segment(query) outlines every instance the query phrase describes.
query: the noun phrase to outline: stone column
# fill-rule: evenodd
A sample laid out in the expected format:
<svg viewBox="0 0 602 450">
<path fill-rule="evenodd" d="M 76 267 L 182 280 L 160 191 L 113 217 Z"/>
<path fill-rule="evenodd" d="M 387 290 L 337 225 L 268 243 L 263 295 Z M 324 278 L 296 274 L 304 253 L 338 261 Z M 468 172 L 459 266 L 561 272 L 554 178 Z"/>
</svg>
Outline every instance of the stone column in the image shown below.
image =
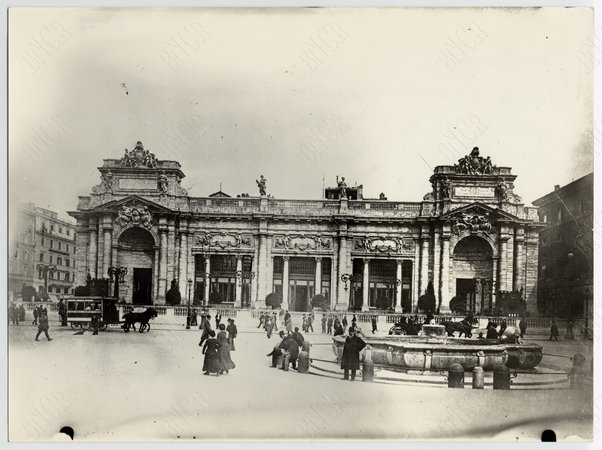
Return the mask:
<svg viewBox="0 0 602 450">
<path fill-rule="evenodd" d="M 441 299 L 440 312 L 449 312 L 449 303 L 451 298 L 450 289 L 450 235 L 444 232 L 442 239 L 442 248 L 441 271 L 441 289 L 440 287 L 441 294 L 440 301 Z"/>
<path fill-rule="evenodd" d="M 412 280 L 411 312 L 415 312 L 415 308 L 419 295 L 419 270 L 420 252 L 420 248 L 419 241 L 415 240 L 415 251 L 414 258 L 412 264 Z"/>
<path fill-rule="evenodd" d="M 188 298 L 188 285 L 187 281 L 188 267 L 188 246 L 187 241 L 188 236 L 186 231 L 181 231 L 180 236 L 179 256 L 178 283 L 180 292 L 182 299 L 186 298 L 186 305 L 189 299 L 191 304 L 193 300 Z"/>
<path fill-rule="evenodd" d="M 322 284 L 322 258 L 320 257 L 316 257 L 315 260 L 315 277 L 314 282 L 315 286 L 314 295 L 317 295 L 322 293 L 321 282 Z"/>
<path fill-rule="evenodd" d="M 272 253 L 271 255 L 272 241 L 272 237 L 268 235 L 266 238 L 266 267 L 265 265 L 266 273 L 266 295 L 273 292 L 273 269 L 274 265 L 273 261 L 274 261 Z M 265 302 L 265 295 L 263 299 Z"/>
<path fill-rule="evenodd" d="M 508 286 L 507 279 L 508 279 L 507 268 L 508 264 L 507 259 L 507 247 L 508 235 L 501 235 L 499 239 L 499 282 L 500 290 L 508 290 Z"/>
<path fill-rule="evenodd" d="M 160 246 L 153 246 L 154 250 L 153 276 L 152 294 L 153 303 L 157 303 L 159 298 L 159 281 L 160 277 L 159 274 L 160 256 L 159 258 L 160 252 Z M 132 288 L 133 291 L 133 285 Z"/>
<path fill-rule="evenodd" d="M 524 288 L 524 229 L 521 228 L 516 230 L 516 233 L 514 241 L 515 250 L 514 253 L 514 262 L 513 267 L 514 271 L 513 278 L 513 290 L 519 291 L 522 286 Z"/>
<path fill-rule="evenodd" d="M 525 256 L 526 260 L 525 265 L 525 284 L 523 292 L 523 298 L 526 302 L 527 310 L 531 315 L 536 316 L 538 312 L 537 307 L 538 268 L 538 230 L 529 230 L 525 237 Z"/>
<path fill-rule="evenodd" d="M 206 255 L 205 258 L 205 276 L 204 281 L 205 279 L 204 290 L 204 296 L 203 305 L 208 305 L 210 292 L 211 278 L 207 276 L 211 274 L 210 259 L 210 255 Z"/>
<path fill-rule="evenodd" d="M 103 224 L 103 232 L 104 236 L 103 243 L 104 247 L 103 252 L 103 260 L 102 277 L 108 277 L 108 269 L 111 265 L 112 234 L 112 225 L 109 217 L 107 221 L 106 217 Z"/>
<path fill-rule="evenodd" d="M 97 241 L 98 237 L 97 232 L 97 223 L 95 219 L 90 219 L 89 232 L 89 241 L 88 264 L 88 271 L 92 278 L 97 278 L 97 258 L 98 254 Z"/>
<path fill-rule="evenodd" d="M 251 308 L 255 308 L 256 302 L 258 298 L 258 286 L 260 282 L 259 263 L 260 252 L 259 251 L 260 235 L 254 235 L 254 250 L 251 270 L 255 272 L 255 277 L 251 281 L 251 290 L 250 297 L 251 295 L 250 304 Z"/>
<path fill-rule="evenodd" d="M 259 259 L 257 269 L 258 269 L 257 278 L 258 286 L 257 297 L 257 301 L 260 305 L 264 301 L 267 295 L 271 290 L 268 293 L 267 288 L 267 267 L 268 263 L 267 259 L 267 235 L 263 233 L 260 233 L 259 238 L 259 252 L 258 250 Z"/>
<path fill-rule="evenodd" d="M 162 226 L 159 230 L 160 234 L 159 265 L 159 290 L 157 296 L 159 303 L 165 304 L 165 297 L 167 289 L 167 236 L 168 230 L 167 226 Z"/>
<path fill-rule="evenodd" d="M 429 279 L 428 275 L 429 257 L 429 237 L 421 237 L 420 276 L 420 290 L 419 295 L 423 295 L 426 290 L 428 283 Z"/>
<path fill-rule="evenodd" d="M 362 307 L 362 311 L 369 311 L 369 264 L 370 260 L 368 258 L 364 258 L 363 279 L 362 283 L 363 299 Z M 353 289 L 353 285 L 348 288 Z"/>
<path fill-rule="evenodd" d="M 336 303 L 335 298 L 336 300 L 337 286 L 337 279 L 335 259 L 336 257 L 336 248 L 334 254 L 333 252 L 333 256 L 330 260 L 331 269 L 330 296 L 329 300 L 330 308 L 333 309 Z"/>
<path fill-rule="evenodd" d="M 347 267 L 347 236 L 339 236 L 339 244 L 337 262 L 337 299 L 335 309 L 340 310 L 344 310 L 348 308 L 349 304 L 349 291 L 345 289 L 345 283 L 341 280 L 341 276 L 346 273 L 350 273 Z"/>
<path fill-rule="evenodd" d="M 283 309 L 288 310 L 289 308 L 289 256 L 283 256 L 283 266 L 282 289 L 282 295 L 283 299 L 282 306 Z"/>
<path fill-rule="evenodd" d="M 439 229 L 435 229 L 433 243 L 433 269 L 432 273 L 433 281 L 433 288 L 435 293 L 437 305 L 439 305 L 441 298 L 441 287 L 440 283 L 441 273 L 441 237 Z"/>
<path fill-rule="evenodd" d="M 397 258 L 396 262 L 397 266 L 396 275 L 396 280 L 400 280 L 400 284 L 395 289 L 395 312 L 402 312 L 402 307 L 401 303 L 403 287 L 403 283 L 402 279 L 403 275 L 402 270 L 402 260 Z"/>
<path fill-rule="evenodd" d="M 175 243 L 175 227 L 173 224 L 169 224 L 168 228 L 167 241 L 167 261 L 166 265 L 167 269 L 166 278 L 166 286 L 168 290 L 171 286 L 171 282 L 175 277 L 174 273 L 175 271 L 174 263 Z"/>
<path fill-rule="evenodd" d="M 242 255 L 236 255 L 236 267 L 237 277 L 235 289 L 235 300 L 234 307 L 238 308 L 241 307 L 242 283 L 243 283 L 242 272 Z"/>
<path fill-rule="evenodd" d="M 492 268 L 494 283 L 492 287 L 491 286 L 492 305 L 492 309 L 495 310 L 497 298 L 496 297 L 496 291 L 499 290 L 498 262 L 498 258 L 493 257 L 492 262 Z"/>
</svg>

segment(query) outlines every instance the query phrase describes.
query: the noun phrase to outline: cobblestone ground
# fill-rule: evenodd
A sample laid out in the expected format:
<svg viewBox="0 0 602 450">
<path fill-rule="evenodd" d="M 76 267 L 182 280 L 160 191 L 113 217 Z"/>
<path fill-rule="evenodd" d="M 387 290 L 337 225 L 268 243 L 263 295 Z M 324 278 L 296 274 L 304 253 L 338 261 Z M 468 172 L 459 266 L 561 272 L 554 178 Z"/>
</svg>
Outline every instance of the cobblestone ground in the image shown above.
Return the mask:
<svg viewBox="0 0 602 450">
<path fill-rule="evenodd" d="M 94 337 L 90 331 L 79 337 L 70 329 L 51 323 L 51 341 L 34 342 L 36 326 L 22 325 L 9 327 L 9 432 L 11 441 L 48 441 L 64 425 L 72 426 L 79 441 L 118 441 L 163 440 L 332 438 L 375 439 L 433 439 L 500 438 L 511 441 L 539 440 L 543 429 L 554 429 L 559 439 L 592 438 L 592 388 L 577 390 L 560 389 L 496 391 L 341 381 L 337 378 L 283 371 L 269 367 L 268 353 L 276 342 L 277 335 L 269 339 L 251 324 L 239 324 L 239 336 L 232 357 L 237 366 L 230 374 L 218 377 L 202 375 L 202 355 L 199 345 L 200 331 L 174 327 L 155 327 L 148 333 L 125 333 L 117 327 Z M 581 347 L 590 352 L 591 343 L 542 341 L 546 352 L 569 356 Z M 308 337 L 313 344 L 312 357 L 333 360 L 328 336 L 311 332 Z M 547 367 L 561 370 L 571 366 L 569 358 L 551 357 L 543 359 Z"/>
</svg>

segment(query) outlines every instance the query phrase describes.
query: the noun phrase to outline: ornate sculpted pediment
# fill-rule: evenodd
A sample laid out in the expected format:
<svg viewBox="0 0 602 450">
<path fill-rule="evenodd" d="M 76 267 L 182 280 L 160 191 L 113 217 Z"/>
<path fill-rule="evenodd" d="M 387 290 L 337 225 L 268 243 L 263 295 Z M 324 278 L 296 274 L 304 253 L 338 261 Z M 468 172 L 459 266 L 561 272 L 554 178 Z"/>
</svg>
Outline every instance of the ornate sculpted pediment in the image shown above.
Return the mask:
<svg viewBox="0 0 602 450">
<path fill-rule="evenodd" d="M 135 147 L 131 152 L 125 149 L 125 154 L 119 162 L 121 167 L 131 167 L 138 168 L 136 167 L 149 168 L 157 168 L 157 160 L 154 154 L 144 149 L 143 145 L 139 140 Z"/>
<path fill-rule="evenodd" d="M 137 225 L 142 226 L 148 229 L 152 227 L 152 217 L 147 206 L 131 206 L 123 205 L 120 210 L 118 216 L 114 223 L 122 228 L 129 225 Z"/>
<path fill-rule="evenodd" d="M 333 243 L 331 237 L 324 237 L 317 235 L 285 235 L 283 236 L 275 236 L 273 243 L 273 247 L 276 249 L 292 250 L 309 251 L 328 250 L 332 249 Z"/>
<path fill-rule="evenodd" d="M 209 233 L 200 234 L 195 237 L 195 245 L 199 246 L 224 249 L 231 248 L 252 247 L 253 244 L 251 235 L 243 235 L 239 233 L 226 233 L 222 232 L 213 234 Z"/>
<path fill-rule="evenodd" d="M 370 237 L 366 238 L 362 238 L 354 240 L 354 249 L 358 250 L 362 250 L 370 252 L 383 253 L 400 253 L 406 251 L 413 251 L 415 246 L 413 239 L 392 237 Z"/>
<path fill-rule="evenodd" d="M 467 211 L 453 218 L 452 227 L 452 232 L 459 234 L 467 230 L 473 233 L 482 232 L 487 234 L 493 232 L 492 220 L 489 214 L 485 212 Z"/>
<path fill-rule="evenodd" d="M 456 173 L 472 175 L 483 174 L 492 174 L 493 170 L 493 166 L 490 157 L 484 158 L 480 156 L 478 147 L 474 147 L 470 154 L 458 160 L 458 163 L 454 166 Z"/>
</svg>

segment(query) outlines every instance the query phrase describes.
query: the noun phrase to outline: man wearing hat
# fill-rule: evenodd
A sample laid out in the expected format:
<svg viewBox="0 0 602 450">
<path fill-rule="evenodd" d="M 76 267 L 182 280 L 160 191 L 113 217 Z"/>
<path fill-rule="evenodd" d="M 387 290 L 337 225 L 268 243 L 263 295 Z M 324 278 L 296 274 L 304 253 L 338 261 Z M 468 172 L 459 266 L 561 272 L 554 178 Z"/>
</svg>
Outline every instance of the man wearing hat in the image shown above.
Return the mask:
<svg viewBox="0 0 602 450">
<path fill-rule="evenodd" d="M 359 354 L 366 344 L 360 337 L 356 335 L 356 331 L 354 327 L 349 327 L 349 335 L 346 339 L 341 360 L 341 367 L 344 371 L 344 375 L 343 380 L 348 380 L 355 381 L 356 372 L 359 368 Z M 351 378 L 349 378 L 349 372 L 351 372 Z"/>
<path fill-rule="evenodd" d="M 211 330 L 212 331 L 210 322 L 211 316 L 208 314 L 203 317 L 202 322 L 199 328 L 203 330 L 200 342 L 199 341 L 199 346 L 202 346 L 205 340 L 209 339 L 210 335 Z"/>
</svg>

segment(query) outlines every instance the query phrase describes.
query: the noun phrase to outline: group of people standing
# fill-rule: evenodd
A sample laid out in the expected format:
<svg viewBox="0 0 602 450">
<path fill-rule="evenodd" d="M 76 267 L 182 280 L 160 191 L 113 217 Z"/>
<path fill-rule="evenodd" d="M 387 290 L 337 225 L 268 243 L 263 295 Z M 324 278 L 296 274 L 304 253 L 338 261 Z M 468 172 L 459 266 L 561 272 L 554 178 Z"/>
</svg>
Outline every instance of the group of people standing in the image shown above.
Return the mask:
<svg viewBox="0 0 602 450">
<path fill-rule="evenodd" d="M 42 305 L 39 305 L 34 308 L 32 325 L 38 325 L 38 331 L 34 340 L 39 341 L 40 334 L 44 333 L 48 341 L 52 340 L 49 335 L 48 311 L 46 307 Z M 25 321 L 25 309 L 23 304 L 17 306 L 14 302 L 9 305 L 9 317 L 13 325 L 19 325 L 20 323 Z"/>
<path fill-rule="evenodd" d="M 298 327 L 295 327 L 294 332 L 289 332 L 285 333 L 282 329 L 279 333 L 281 340 L 281 342 L 275 346 L 272 352 L 267 355 L 272 357 L 272 368 L 277 366 L 276 362 L 279 356 L 282 356 L 282 363 L 280 369 L 285 370 L 287 362 L 291 365 L 293 369 L 297 370 L 297 360 L 301 349 L 305 340 Z"/>
<path fill-rule="evenodd" d="M 223 374 L 227 374 L 236 367 L 234 362 L 232 361 L 230 352 L 235 350 L 235 341 L 238 331 L 233 319 L 228 317 L 227 321 L 228 325 L 221 323 L 222 316 L 218 313 L 215 318 L 217 333 L 211 327 L 211 315 L 203 313 L 201 316 L 202 321 L 199 329 L 203 330 L 199 344 L 202 348 L 202 354 L 205 354 L 202 371 L 205 376 L 214 373 L 218 376 Z"/>
<path fill-rule="evenodd" d="M 332 334 L 335 336 L 339 335 L 343 335 L 349 324 L 346 314 L 341 318 L 337 315 L 330 314 L 326 316 L 323 316 L 322 323 L 322 332 L 326 334 Z M 354 313 L 351 322 L 351 327 L 357 330 L 358 329 L 357 322 L 357 318 Z"/>
<path fill-rule="evenodd" d="M 19 322 L 25 320 L 25 309 L 23 305 L 24 304 L 22 304 L 18 306 L 13 302 L 12 302 L 9 307 L 9 318 L 13 325 L 19 325 Z"/>
</svg>

